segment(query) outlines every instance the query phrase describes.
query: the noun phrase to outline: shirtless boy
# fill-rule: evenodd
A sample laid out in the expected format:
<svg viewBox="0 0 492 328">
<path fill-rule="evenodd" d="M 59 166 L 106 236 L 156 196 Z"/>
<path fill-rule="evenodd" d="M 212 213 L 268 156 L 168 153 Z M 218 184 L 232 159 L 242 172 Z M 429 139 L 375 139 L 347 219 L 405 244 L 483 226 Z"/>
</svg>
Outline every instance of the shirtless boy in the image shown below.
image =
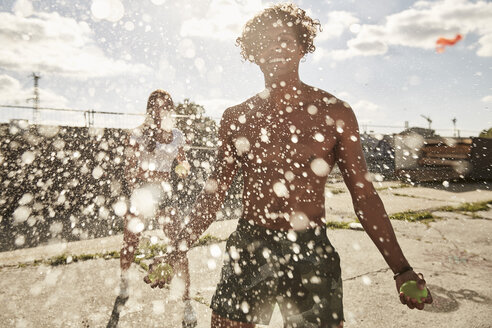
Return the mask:
<svg viewBox="0 0 492 328">
<path fill-rule="evenodd" d="M 186 251 L 212 222 L 239 167 L 243 173 L 243 215 L 226 244 L 227 256 L 216 292 L 212 300 L 212 327 L 253 327 L 257 324 L 268 324 L 275 304 L 279 305 L 286 327 L 343 327 L 342 287 L 339 256 L 326 236 L 324 191 L 327 177 L 334 165 L 338 165 L 352 198 L 355 211 L 362 225 L 381 253 L 395 275 L 397 291 L 407 280 L 416 280 L 420 289 L 426 288 L 422 275 L 415 273 L 402 253 L 383 205 L 370 180 L 360 143 L 358 124 L 350 106 L 327 92 L 305 84 L 299 78 L 298 69 L 301 58 L 314 50 L 313 40 L 320 24 L 306 15 L 305 11 L 292 4 L 278 4 L 261 12 L 246 24 L 242 35 L 237 41 L 244 57 L 259 66 L 265 77 L 265 90 L 242 103 L 226 110 L 221 121 L 219 133 L 220 143 L 215 167 L 195 205 L 186 228 L 180 234 L 172 252 L 162 260 L 178 268 L 186 257 Z M 421 304 L 400 294 L 401 302 L 411 308 L 423 309 L 425 303 L 432 303 L 431 293 Z M 168 280 L 154 285 L 162 287 Z"/>
</svg>

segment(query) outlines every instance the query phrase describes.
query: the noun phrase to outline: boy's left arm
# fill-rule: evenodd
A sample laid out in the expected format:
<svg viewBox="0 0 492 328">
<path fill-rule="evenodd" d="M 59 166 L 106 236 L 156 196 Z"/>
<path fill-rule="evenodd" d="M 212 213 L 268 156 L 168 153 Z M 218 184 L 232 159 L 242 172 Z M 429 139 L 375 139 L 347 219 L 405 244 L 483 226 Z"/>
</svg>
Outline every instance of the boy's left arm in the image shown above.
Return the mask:
<svg viewBox="0 0 492 328">
<path fill-rule="evenodd" d="M 418 274 L 413 271 L 403 253 L 397 241 L 394 231 L 383 204 L 372 183 L 362 151 L 357 121 L 353 112 L 350 108 L 340 108 L 338 122 L 343 121 L 341 128 L 337 130 L 336 160 L 351 195 L 355 212 L 365 230 L 376 246 L 395 275 L 396 287 L 399 293 L 401 285 L 405 282 L 411 280 L 417 281 L 418 289 L 426 289 L 425 281 L 422 274 Z M 409 299 L 400 293 L 400 300 L 410 308 L 423 309 L 425 303 L 432 303 L 432 298 L 429 291 L 427 298 L 420 303 L 413 299 Z"/>
</svg>

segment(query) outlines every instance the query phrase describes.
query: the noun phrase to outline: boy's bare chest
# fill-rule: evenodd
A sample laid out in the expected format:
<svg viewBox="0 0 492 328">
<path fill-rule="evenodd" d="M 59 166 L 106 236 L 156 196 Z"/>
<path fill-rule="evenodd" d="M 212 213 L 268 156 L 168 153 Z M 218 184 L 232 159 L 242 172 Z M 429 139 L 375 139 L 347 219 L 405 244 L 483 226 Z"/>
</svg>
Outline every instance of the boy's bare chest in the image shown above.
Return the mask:
<svg viewBox="0 0 492 328">
<path fill-rule="evenodd" d="M 335 131 L 333 131 L 322 122 L 319 117 L 310 117 L 302 114 L 286 116 L 282 115 L 258 115 L 255 120 L 236 129 L 235 138 L 238 147 L 247 146 L 239 150 L 244 162 L 257 165 L 267 165 L 271 163 L 306 163 L 315 158 L 325 158 L 331 153 L 336 142 Z"/>
</svg>

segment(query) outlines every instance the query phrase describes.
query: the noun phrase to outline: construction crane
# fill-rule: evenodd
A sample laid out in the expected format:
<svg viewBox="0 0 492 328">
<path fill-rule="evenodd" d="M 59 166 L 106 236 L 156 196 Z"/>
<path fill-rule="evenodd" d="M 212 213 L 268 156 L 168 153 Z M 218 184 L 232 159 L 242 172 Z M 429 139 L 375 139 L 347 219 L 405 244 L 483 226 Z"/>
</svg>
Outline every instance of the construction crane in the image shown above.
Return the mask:
<svg viewBox="0 0 492 328">
<path fill-rule="evenodd" d="M 430 131 L 431 127 L 432 119 L 429 117 L 421 114 L 420 116 L 427 120 L 428 124 L 428 128 Z"/>
</svg>

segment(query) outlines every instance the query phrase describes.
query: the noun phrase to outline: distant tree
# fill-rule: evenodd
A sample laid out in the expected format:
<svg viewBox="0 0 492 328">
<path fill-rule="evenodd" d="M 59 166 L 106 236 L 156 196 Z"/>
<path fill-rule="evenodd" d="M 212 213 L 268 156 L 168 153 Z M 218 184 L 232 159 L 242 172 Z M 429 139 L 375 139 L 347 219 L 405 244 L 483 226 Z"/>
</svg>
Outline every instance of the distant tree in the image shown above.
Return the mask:
<svg viewBox="0 0 492 328">
<path fill-rule="evenodd" d="M 175 194 L 182 209 L 186 212 L 188 207 L 193 204 L 198 194 L 202 189 L 206 179 L 211 171 L 211 167 L 215 160 L 216 149 L 218 140 L 218 125 L 216 121 L 204 115 L 205 111 L 204 107 L 189 100 L 185 99 L 182 103 L 178 103 L 175 109 L 175 113 L 179 115 L 186 115 L 186 117 L 178 117 L 176 120 L 176 127 L 180 129 L 184 134 L 191 148 L 187 153 L 187 158 L 192 165 L 191 173 L 183 184 L 185 187 L 180 189 L 177 185 Z M 239 219 L 242 206 L 241 202 L 243 186 L 242 179 L 238 176 L 243 173 L 239 172 L 228 191 L 223 207 L 221 211 L 223 219 Z M 174 178 L 175 184 L 180 183 L 179 179 Z M 209 149 L 197 148 L 195 147 L 205 147 Z"/>
<path fill-rule="evenodd" d="M 492 138 L 492 128 L 487 129 L 489 130 L 485 130 L 485 129 L 480 132 L 479 137 L 484 138 Z"/>
<path fill-rule="evenodd" d="M 205 111 L 204 107 L 189 100 L 190 99 L 185 99 L 182 103 L 178 103 L 175 109 L 176 114 L 181 115 L 187 115 L 187 117 L 178 117 L 176 120 L 176 125 L 184 134 L 189 144 L 193 146 L 206 147 L 216 147 L 218 139 L 217 135 L 218 127 L 217 123 L 212 119 L 204 115 Z"/>
</svg>

